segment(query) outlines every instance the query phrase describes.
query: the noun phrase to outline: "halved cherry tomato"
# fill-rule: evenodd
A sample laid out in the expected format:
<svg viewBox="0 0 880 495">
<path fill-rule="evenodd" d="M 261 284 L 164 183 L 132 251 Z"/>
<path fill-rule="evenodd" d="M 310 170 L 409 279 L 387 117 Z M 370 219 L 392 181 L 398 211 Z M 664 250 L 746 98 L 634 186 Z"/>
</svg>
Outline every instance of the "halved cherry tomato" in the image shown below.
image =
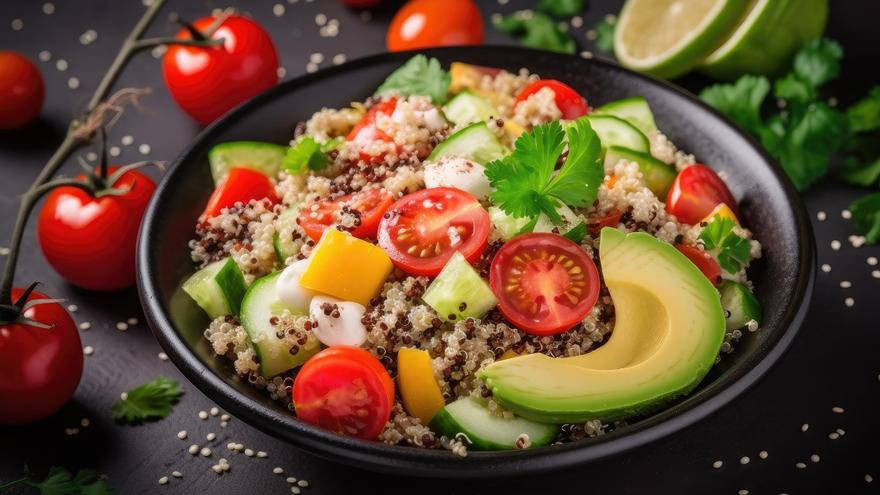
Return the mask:
<svg viewBox="0 0 880 495">
<path fill-rule="evenodd" d="M 588 218 L 588 228 L 591 235 L 596 235 L 605 227 L 609 227 L 616 228 L 620 222 L 620 221 L 624 213 L 618 210 L 613 210 L 602 217 Z"/>
<path fill-rule="evenodd" d="M 202 219 L 218 215 L 223 208 L 232 207 L 237 201 L 245 204 L 252 199 L 259 199 L 269 198 L 273 204 L 278 201 L 274 186 L 271 180 L 261 173 L 251 169 L 242 167 L 237 167 L 231 169 L 226 177 L 220 181 L 209 199 L 205 210 L 202 215 Z"/>
<path fill-rule="evenodd" d="M 718 175 L 707 166 L 700 164 L 696 164 L 686 168 L 679 173 L 669 191 L 666 200 L 666 210 L 677 217 L 679 221 L 692 225 L 697 223 L 708 215 L 720 203 L 726 204 L 739 219 L 739 214 L 736 201 L 724 182 Z"/>
<path fill-rule="evenodd" d="M 393 142 L 393 138 L 376 126 L 376 118 L 378 114 L 390 115 L 394 112 L 397 102 L 396 98 L 391 98 L 373 106 L 362 119 L 350 132 L 346 138 L 349 141 L 353 142 L 362 148 L 376 141 Z M 366 163 L 376 163 L 382 160 L 384 154 L 373 155 L 362 150 L 359 154 L 359 158 Z"/>
<path fill-rule="evenodd" d="M 480 45 L 483 41 L 483 21 L 478 7 L 470 0 L 413 0 L 406 3 L 395 15 L 388 29 L 386 43 L 389 51 L 400 51 L 440 46 L 463 45 Z"/>
<path fill-rule="evenodd" d="M 694 246 L 682 244 L 675 244 L 675 247 L 687 257 L 715 286 L 720 286 L 722 279 L 722 272 L 720 266 L 710 254 Z"/>
<path fill-rule="evenodd" d="M 394 385 L 388 373 L 379 361 L 367 351 L 359 348 L 346 346 L 334 346 L 320 352 L 307 361 L 295 378 L 292 395 L 297 415 L 303 421 L 343 435 L 374 440 L 382 431 L 389 418 L 394 399 Z"/>
<path fill-rule="evenodd" d="M 394 203 L 384 215 L 378 229 L 378 243 L 388 254 L 394 264 L 411 275 L 437 276 L 456 250 L 470 262 L 477 260 L 486 246 L 490 227 L 489 214 L 472 195 L 459 189 L 442 187 L 421 190 L 403 197 Z"/>
<path fill-rule="evenodd" d="M 331 226 L 338 225 L 340 213 L 344 211 L 356 216 L 355 225 L 351 227 L 338 226 L 339 230 L 347 230 L 354 236 L 360 238 L 374 238 L 383 214 L 393 202 L 394 198 L 392 194 L 383 188 L 378 188 L 359 192 L 341 197 L 335 200 L 326 200 L 303 207 L 298 216 L 297 222 L 313 240 L 318 241 L 325 230 Z"/>
<path fill-rule="evenodd" d="M 562 112 L 562 118 L 568 120 L 572 120 L 587 114 L 588 110 L 587 102 L 579 93 L 569 86 L 557 80 L 547 79 L 543 79 L 534 82 L 523 88 L 516 98 L 516 103 L 526 100 L 531 95 L 546 87 L 552 90 L 555 94 L 554 100 L 557 106 Z"/>
<path fill-rule="evenodd" d="M 583 320 L 597 301 L 600 285 L 598 271 L 592 259 L 580 246 L 561 236 L 550 233 L 531 233 L 518 236 L 502 246 L 491 262 L 489 280 L 491 289 L 499 301 L 499 308 L 506 318 L 523 331 L 536 335 L 552 335 L 568 330 Z"/>
</svg>

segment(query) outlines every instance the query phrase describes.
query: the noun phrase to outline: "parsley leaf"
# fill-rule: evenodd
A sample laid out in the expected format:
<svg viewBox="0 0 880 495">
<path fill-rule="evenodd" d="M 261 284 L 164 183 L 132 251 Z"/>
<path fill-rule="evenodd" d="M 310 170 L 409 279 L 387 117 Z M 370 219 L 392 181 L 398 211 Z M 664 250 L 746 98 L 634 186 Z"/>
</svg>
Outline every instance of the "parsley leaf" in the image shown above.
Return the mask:
<svg viewBox="0 0 880 495">
<path fill-rule="evenodd" d="M 613 51 L 614 43 L 614 34 L 616 27 L 617 18 L 612 15 L 606 15 L 592 27 L 595 34 L 595 45 L 598 50 L 606 53 L 610 53 Z"/>
<path fill-rule="evenodd" d="M 877 243 L 880 239 L 880 193 L 874 193 L 863 197 L 852 203 L 849 208 L 852 214 L 852 220 L 858 230 L 864 235 L 869 243 Z"/>
<path fill-rule="evenodd" d="M 850 129 L 854 132 L 867 132 L 880 130 L 880 86 L 875 86 L 869 90 L 868 95 L 848 108 L 846 114 Z"/>
<path fill-rule="evenodd" d="M 37 481 L 28 478 L 24 483 L 38 489 L 41 495 L 111 495 L 115 493 L 106 481 L 95 471 L 87 469 L 77 471 L 75 475 L 65 468 L 53 466 L 43 481 Z M 25 475 L 30 478 L 30 474 L 26 466 Z"/>
<path fill-rule="evenodd" d="M 128 391 L 126 398 L 118 401 L 112 406 L 111 412 L 114 420 L 124 423 L 133 424 L 149 420 L 160 419 L 168 416 L 182 393 L 179 382 L 161 377 Z"/>
<path fill-rule="evenodd" d="M 729 273 L 733 274 L 738 272 L 744 264 L 749 263 L 751 247 L 749 241 L 733 232 L 734 221 L 725 217 L 716 217 L 703 229 L 698 238 L 703 244 L 706 251 L 714 255 L 720 266 Z"/>
<path fill-rule="evenodd" d="M 324 169 L 331 161 L 324 151 L 323 146 L 309 136 L 304 136 L 299 139 L 295 145 L 288 148 L 282 163 L 282 167 L 285 171 L 295 174 L 302 173 L 308 170 L 316 171 Z"/>
<path fill-rule="evenodd" d="M 420 54 L 411 58 L 402 66 L 390 74 L 376 92 L 377 95 L 393 91 L 405 96 L 414 95 L 429 96 L 434 104 L 441 104 L 446 101 L 447 94 L 451 80 L 450 74 L 442 68 L 439 61 L 435 58 L 428 59 L 425 55 Z"/>
<path fill-rule="evenodd" d="M 584 0 L 539 0 L 536 6 L 536 9 L 558 18 L 571 17 L 580 14 L 584 9 Z"/>
<path fill-rule="evenodd" d="M 793 64 L 793 72 L 798 78 L 807 83 L 814 89 L 818 88 L 839 75 L 839 62 L 843 55 L 842 45 L 834 41 L 824 38 L 814 40 L 808 43 L 796 54 Z"/>
<path fill-rule="evenodd" d="M 588 232 L 588 227 L 585 222 L 581 222 L 572 228 L 567 232 L 562 236 L 578 244 L 585 238 Z"/>
<path fill-rule="evenodd" d="M 525 46 L 531 48 L 564 53 L 574 54 L 577 49 L 575 42 L 568 33 L 560 28 L 557 22 L 542 12 L 519 11 L 492 21 L 496 29 L 517 38 Z"/>
<path fill-rule="evenodd" d="M 872 161 L 866 164 L 859 162 L 856 158 L 852 157 L 847 159 L 846 166 L 839 171 L 839 175 L 840 179 L 849 184 L 864 187 L 868 187 L 877 183 L 880 179 L 880 155 Z"/>
<path fill-rule="evenodd" d="M 717 109 L 736 122 L 742 127 L 752 134 L 758 134 L 764 125 L 760 115 L 760 110 L 765 99 L 770 90 L 770 84 L 766 77 L 761 76 L 745 75 L 732 84 L 719 84 L 707 87 L 698 96 L 704 101 Z"/>
<path fill-rule="evenodd" d="M 563 221 L 556 209 L 560 202 L 577 207 L 586 207 L 592 205 L 604 176 L 604 169 L 599 161 L 600 145 L 598 137 L 586 119 L 577 119 L 565 132 L 559 122 L 552 122 L 534 127 L 531 132 L 524 133 L 516 140 L 514 151 L 504 158 L 490 162 L 486 167 L 486 175 L 495 190 L 492 194 L 492 201 L 513 217 L 535 217 L 543 212 L 557 225 Z M 566 135 L 568 139 L 569 152 L 560 170 L 554 174 L 557 163 L 565 147 Z"/>
</svg>

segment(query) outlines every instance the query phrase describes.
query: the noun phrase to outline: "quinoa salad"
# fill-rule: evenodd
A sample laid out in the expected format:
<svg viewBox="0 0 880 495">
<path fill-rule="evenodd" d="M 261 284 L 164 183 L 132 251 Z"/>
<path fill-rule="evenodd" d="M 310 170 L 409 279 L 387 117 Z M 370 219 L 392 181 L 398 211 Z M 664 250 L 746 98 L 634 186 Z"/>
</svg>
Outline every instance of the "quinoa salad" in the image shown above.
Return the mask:
<svg viewBox="0 0 880 495">
<path fill-rule="evenodd" d="M 419 54 L 395 71 L 371 96 L 342 109 L 323 108 L 295 126 L 289 146 L 250 141 L 219 143 L 208 157 L 216 187 L 188 245 L 197 271 L 183 283 L 183 288 L 211 319 L 203 334 L 218 357 L 230 360 L 235 372 L 305 422 L 342 434 L 396 445 L 449 450 L 462 457 L 470 451 L 530 448 L 596 436 L 662 409 L 694 388 L 719 359 L 735 359 L 735 342 L 760 328 L 761 311 L 746 269 L 761 253 L 761 245 L 741 222 L 736 201 L 720 175 L 671 142 L 657 127 L 648 101 L 638 95 L 595 107 L 565 82 L 541 78 L 525 69 L 514 72 L 456 62 L 447 68 Z"/>
</svg>

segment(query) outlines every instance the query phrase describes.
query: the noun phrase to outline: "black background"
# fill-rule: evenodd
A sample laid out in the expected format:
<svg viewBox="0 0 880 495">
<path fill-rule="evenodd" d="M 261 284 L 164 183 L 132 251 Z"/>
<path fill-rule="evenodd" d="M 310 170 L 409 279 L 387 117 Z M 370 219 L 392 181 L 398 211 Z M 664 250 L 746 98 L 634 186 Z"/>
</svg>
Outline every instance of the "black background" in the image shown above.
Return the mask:
<svg viewBox="0 0 880 495">
<path fill-rule="evenodd" d="M 196 414 L 214 405 L 182 377 L 170 362 L 158 359 L 160 348 L 143 322 L 122 333 L 114 325 L 133 316 L 143 321 L 134 289 L 110 294 L 87 293 L 65 284 L 42 260 L 32 228 L 26 235 L 17 279 L 20 286 L 39 279 L 45 292 L 79 306 L 74 320 L 93 324 L 80 337 L 96 351 L 85 359 L 85 372 L 74 399 L 51 419 L 28 427 L 0 429 L 0 483 L 18 478 L 25 463 L 39 471 L 58 464 L 72 469 L 90 467 L 107 475 L 118 493 L 290 493 L 284 477 L 290 475 L 310 481 L 304 493 L 406 492 L 437 493 L 738 493 L 880 493 L 880 457 L 879 453 L 880 333 L 876 320 L 880 280 L 873 278 L 866 257 L 880 255 L 880 247 L 854 248 L 846 239 L 854 230 L 840 212 L 864 191 L 835 184 L 830 179 L 803 195 L 815 228 L 819 264 L 830 264 L 831 273 L 820 272 L 808 319 L 795 343 L 768 376 L 740 399 L 707 420 L 646 448 L 600 463 L 545 476 L 472 482 L 409 479 L 373 474 L 315 458 L 255 430 L 234 418 L 222 429 L 217 418 L 201 421 Z M 0 135 L 0 246 L 6 246 L 19 196 L 35 176 L 61 138 L 68 119 L 84 107 L 128 31 L 144 12 L 140 0 L 54 0 L 55 13 L 44 15 L 41 1 L 1 0 L 0 5 L 0 48 L 20 51 L 38 64 L 46 83 L 47 97 L 40 121 L 23 131 Z M 323 53 L 325 68 L 339 52 L 352 59 L 384 50 L 384 35 L 394 4 L 373 12 L 369 21 L 335 1 L 239 1 L 232 4 L 253 16 L 272 34 L 288 79 L 304 73 L 311 53 Z M 120 164 L 144 159 L 137 146 L 146 142 L 151 148 L 148 158 L 172 160 L 200 129 L 179 110 L 164 90 L 159 61 L 147 51 L 131 63 L 117 87 L 153 87 L 144 113 L 130 112 L 111 130 L 110 145 L 121 147 Z M 876 19 L 876 2 L 833 1 L 827 35 L 842 42 L 846 53 L 841 77 L 827 91 L 844 105 L 860 97 L 878 78 L 880 35 Z M 138 427 L 117 426 L 107 412 L 120 393 L 160 375 L 182 379 L 187 393 L 168 419 Z M 171 0 L 148 33 L 169 35 L 175 31 L 164 15 L 174 10 L 192 19 L 229 4 L 210 1 Z M 583 50 L 592 48 L 583 33 L 605 14 L 618 12 L 621 1 L 588 1 L 583 28 L 571 29 Z M 340 21 L 339 37 L 321 37 L 314 18 L 319 12 Z M 533 2 L 513 1 L 503 6 L 496 1 L 479 1 L 484 16 L 526 7 Z M 266 459 L 249 458 L 225 450 L 231 440 L 270 454 Z M 192 458 L 185 450 L 192 443 L 212 446 L 212 458 Z M 695 92 L 708 81 L 698 75 L 678 82 Z M 233 468 L 221 477 L 209 470 L 223 456 Z M 513 41 L 487 28 L 486 43 L 506 44 Z M 78 39 L 89 28 L 98 32 L 98 40 L 84 47 Z M 157 480 L 177 469 L 185 476 L 161 487 Z M 64 429 L 78 426 L 83 417 L 91 422 L 76 435 L 67 435 Z M 43 49 L 53 54 L 50 62 L 36 61 Z M 834 441 L 827 436 L 840 427 L 846 433 Z M 58 58 L 69 62 L 66 72 L 55 68 Z M 78 90 L 67 87 L 70 76 L 81 81 Z M 134 136 L 135 145 L 120 145 L 124 135 Z M 281 17 L 272 14 L 277 2 L 286 8 Z M 22 30 L 11 29 L 12 19 L 23 20 Z M 835 238 L 844 246 L 837 252 L 829 247 Z M 177 440 L 177 431 L 188 430 L 188 440 Z M 271 473 L 276 465 L 286 469 L 283 477 Z M 852 309 L 843 305 L 846 296 L 856 299 Z M 214 443 L 204 440 L 208 431 L 218 434 Z M 817 211 L 826 211 L 827 221 L 816 221 Z M 838 286 L 844 279 L 854 285 L 847 290 Z M 833 406 L 844 407 L 845 413 L 832 413 Z M 752 459 L 746 466 L 739 463 L 743 455 Z M 766 461 L 759 458 L 760 450 L 770 453 Z M 75 173 L 73 159 L 64 170 Z M 712 468 L 715 460 L 723 461 L 722 469 Z M 866 474 L 878 479 L 868 484 Z"/>
</svg>

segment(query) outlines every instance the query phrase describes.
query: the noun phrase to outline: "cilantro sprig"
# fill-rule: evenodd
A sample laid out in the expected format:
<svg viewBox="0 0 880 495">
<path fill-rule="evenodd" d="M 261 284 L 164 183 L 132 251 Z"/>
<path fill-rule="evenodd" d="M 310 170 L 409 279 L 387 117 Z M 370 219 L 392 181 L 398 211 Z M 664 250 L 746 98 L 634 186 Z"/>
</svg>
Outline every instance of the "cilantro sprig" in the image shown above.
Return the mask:
<svg viewBox="0 0 880 495">
<path fill-rule="evenodd" d="M 604 170 L 599 158 L 601 150 L 599 138 L 586 119 L 579 119 L 572 122 L 565 131 L 558 121 L 535 126 L 531 132 L 524 133 L 516 140 L 513 152 L 504 158 L 490 162 L 486 167 L 486 174 L 495 190 L 492 194 L 492 201 L 507 213 L 515 217 L 536 217 L 543 212 L 556 224 L 563 223 L 557 209 L 560 202 L 574 207 L 589 207 L 595 200 L 599 186 L 604 178 Z M 568 144 L 568 154 L 558 173 L 555 169 L 566 145 L 566 137 Z"/>
<path fill-rule="evenodd" d="M 698 238 L 702 243 L 706 251 L 714 255 L 720 266 L 729 273 L 735 274 L 749 261 L 751 247 L 748 240 L 736 234 L 733 230 L 735 224 L 733 220 L 725 217 L 715 217 L 702 231 Z"/>
<path fill-rule="evenodd" d="M 294 145 L 288 148 L 282 163 L 282 168 L 286 171 L 295 174 L 302 173 L 310 170 L 315 171 L 321 170 L 327 167 L 331 161 L 327 154 L 327 152 L 338 147 L 341 142 L 342 138 L 335 138 L 330 140 L 323 144 L 319 143 L 310 136 L 301 136 Z"/>
<path fill-rule="evenodd" d="M 520 41 L 522 45 L 531 48 L 570 54 L 576 53 L 577 46 L 574 40 L 567 31 L 563 30 L 555 20 L 543 12 L 523 10 L 493 20 L 493 25 L 497 30 L 510 35 Z"/>
<path fill-rule="evenodd" d="M 425 55 L 420 54 L 411 58 L 402 66 L 391 73 L 377 90 L 376 96 L 393 91 L 405 96 L 414 95 L 429 96 L 434 104 L 440 104 L 445 103 L 451 79 L 450 74 L 442 68 L 439 61 L 435 58 L 428 59 Z"/>
<path fill-rule="evenodd" d="M 1 485 L 0 492 L 18 485 L 26 485 L 37 489 L 41 495 L 111 495 L 115 493 L 106 480 L 94 470 L 86 469 L 80 470 L 73 474 L 65 468 L 55 466 L 51 467 L 46 477 L 41 481 L 36 480 L 26 465 L 23 478 Z"/>
<path fill-rule="evenodd" d="M 150 420 L 160 419 L 168 416 L 183 393 L 179 383 L 175 380 L 161 377 L 126 392 L 125 397 L 116 402 L 111 409 L 112 417 L 118 422 L 130 424 L 135 424 Z"/>
<path fill-rule="evenodd" d="M 853 202 L 849 208 L 852 214 L 852 220 L 859 231 L 863 232 L 868 242 L 873 243 L 880 242 L 880 191 L 863 197 Z"/>
</svg>

